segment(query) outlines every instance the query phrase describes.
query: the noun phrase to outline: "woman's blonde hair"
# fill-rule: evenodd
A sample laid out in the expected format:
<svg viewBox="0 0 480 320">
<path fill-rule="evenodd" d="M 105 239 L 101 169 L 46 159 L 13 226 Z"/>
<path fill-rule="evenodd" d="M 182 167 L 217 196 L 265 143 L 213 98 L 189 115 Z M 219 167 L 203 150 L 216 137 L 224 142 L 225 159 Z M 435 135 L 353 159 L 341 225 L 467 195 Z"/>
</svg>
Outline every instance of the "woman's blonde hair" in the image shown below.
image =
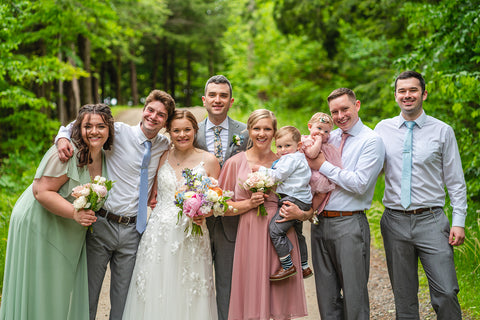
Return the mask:
<svg viewBox="0 0 480 320">
<path fill-rule="evenodd" d="M 251 113 L 247 121 L 247 130 L 251 130 L 254 125 L 260 120 L 266 118 L 267 118 L 271 119 L 274 132 L 272 133 L 275 135 L 277 131 L 277 120 L 273 112 L 270 111 L 266 109 L 257 109 Z M 250 137 L 247 145 L 247 149 L 251 147 L 252 147 L 253 144 Z"/>
</svg>

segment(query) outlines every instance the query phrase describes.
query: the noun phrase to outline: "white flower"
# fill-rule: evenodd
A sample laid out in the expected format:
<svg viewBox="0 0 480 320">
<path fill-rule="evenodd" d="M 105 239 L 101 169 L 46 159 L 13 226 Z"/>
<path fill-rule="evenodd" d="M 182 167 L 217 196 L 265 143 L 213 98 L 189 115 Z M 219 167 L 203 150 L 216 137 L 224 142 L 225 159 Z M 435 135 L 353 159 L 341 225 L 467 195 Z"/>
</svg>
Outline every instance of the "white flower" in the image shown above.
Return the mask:
<svg viewBox="0 0 480 320">
<path fill-rule="evenodd" d="M 218 193 L 214 191 L 209 189 L 207 192 L 207 200 L 213 202 L 217 202 L 219 199 Z"/>
<path fill-rule="evenodd" d="M 74 200 L 73 205 L 76 210 L 79 210 L 85 208 L 87 204 L 87 200 L 85 196 L 80 196 L 80 197 Z"/>
<path fill-rule="evenodd" d="M 213 206 L 213 212 L 215 217 L 219 216 L 224 214 L 224 209 L 222 204 L 218 202 L 216 202 Z"/>
</svg>

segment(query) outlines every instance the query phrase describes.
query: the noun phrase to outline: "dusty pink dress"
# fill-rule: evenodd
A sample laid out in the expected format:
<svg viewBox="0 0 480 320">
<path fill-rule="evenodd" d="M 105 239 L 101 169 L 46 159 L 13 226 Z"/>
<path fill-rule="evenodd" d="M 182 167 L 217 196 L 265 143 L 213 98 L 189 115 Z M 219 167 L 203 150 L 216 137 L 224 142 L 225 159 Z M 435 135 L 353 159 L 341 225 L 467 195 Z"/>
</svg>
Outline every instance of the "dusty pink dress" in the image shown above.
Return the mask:
<svg viewBox="0 0 480 320">
<path fill-rule="evenodd" d="M 310 182 L 312 193 L 327 193 L 335 189 L 335 184 L 331 182 L 322 174 L 317 170 L 312 170 L 312 174 Z M 338 149 L 332 145 L 324 142 L 321 146 L 320 151 L 324 153 L 325 159 L 334 165 L 342 168 L 341 155 Z M 307 148 L 313 145 L 314 141 L 311 136 L 302 136 L 303 145 L 301 150 L 305 152 L 305 148 Z"/>
<path fill-rule="evenodd" d="M 268 231 L 268 225 L 277 208 L 277 197 L 272 193 L 265 203 L 268 214 L 266 217 L 258 216 L 256 208 L 241 215 L 237 233 L 232 278 L 232 284 L 228 320 L 247 319 L 291 319 L 307 316 L 307 311 L 302 272 L 298 272 L 295 276 L 281 281 L 270 282 L 269 277 L 280 268 L 279 260 L 270 239 Z M 251 192 L 244 190 L 241 185 L 251 171 L 244 151 L 228 159 L 222 169 L 219 180 L 222 189 L 232 190 L 235 194 L 233 200 L 238 201 L 250 198 Z M 292 251 L 293 262 L 300 271 L 301 266 L 297 236 L 291 228 L 287 234 L 294 247 Z"/>
</svg>

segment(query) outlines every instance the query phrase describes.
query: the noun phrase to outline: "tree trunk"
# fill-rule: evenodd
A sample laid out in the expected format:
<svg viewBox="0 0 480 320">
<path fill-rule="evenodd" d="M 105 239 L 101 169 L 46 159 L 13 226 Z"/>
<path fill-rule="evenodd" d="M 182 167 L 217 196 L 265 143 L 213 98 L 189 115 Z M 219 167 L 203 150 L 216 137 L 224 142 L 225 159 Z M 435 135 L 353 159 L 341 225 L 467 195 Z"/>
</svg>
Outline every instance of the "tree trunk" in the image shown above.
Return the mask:
<svg viewBox="0 0 480 320">
<path fill-rule="evenodd" d="M 92 76 L 91 78 L 91 82 L 93 98 L 93 103 L 97 104 L 101 102 L 102 101 L 99 94 L 99 81 L 97 77 L 96 76 Z"/>
<path fill-rule="evenodd" d="M 192 97 L 191 98 L 192 93 L 191 84 L 191 76 L 192 72 L 191 67 L 191 46 L 189 46 L 188 45 L 186 59 L 187 57 L 187 65 L 186 70 L 187 68 L 187 78 L 186 89 L 185 106 L 187 107 L 191 107 L 191 103 Z"/>
<path fill-rule="evenodd" d="M 168 77 L 168 71 L 169 71 L 168 67 L 169 53 L 168 48 L 168 44 L 165 39 L 166 38 L 163 38 L 162 53 L 162 79 L 163 89 L 165 92 L 169 92 Z"/>
<path fill-rule="evenodd" d="M 71 119 L 75 117 L 76 117 L 81 106 L 80 93 L 80 87 L 77 78 L 73 78 L 70 83 L 69 87 L 70 87 L 71 92 L 67 93 L 68 94 L 67 101 L 67 108 L 70 120 Z M 74 60 L 70 57 L 69 56 L 68 60 L 71 65 L 75 67 L 76 66 Z M 71 47 L 72 51 L 75 52 L 75 47 L 73 43 L 72 42 Z"/>
<path fill-rule="evenodd" d="M 139 104 L 139 98 L 137 84 L 137 74 L 135 62 L 132 59 L 130 62 L 130 66 L 131 86 L 131 91 L 133 103 L 133 106 L 138 106 Z M 132 55 L 134 54 L 132 51 Z"/>
<path fill-rule="evenodd" d="M 77 40 L 78 40 L 79 55 L 83 63 L 83 69 L 90 74 L 89 76 L 80 78 L 79 82 L 80 88 L 80 101 L 81 105 L 93 103 L 92 87 L 91 70 L 91 43 L 89 39 L 83 35 L 79 35 Z"/>
<path fill-rule="evenodd" d="M 175 85 L 176 87 L 175 78 L 175 46 L 171 46 L 169 53 L 170 61 L 169 68 L 170 88 L 170 94 L 174 100 L 175 98 Z"/>
<path fill-rule="evenodd" d="M 160 41 L 153 45 L 152 74 L 152 76 L 151 81 L 152 79 L 151 85 L 152 89 L 153 89 L 157 88 L 158 74 L 160 59 L 161 42 Z"/>
<path fill-rule="evenodd" d="M 57 105 L 57 109 L 58 115 L 60 122 L 64 125 L 66 124 L 68 120 L 68 116 L 65 104 L 64 97 L 64 82 L 61 78 L 58 81 L 58 90 Z M 63 59 L 62 51 L 60 50 L 59 50 L 58 55 L 58 59 L 61 63 Z"/>
<path fill-rule="evenodd" d="M 120 54 L 117 54 L 116 59 L 116 73 L 115 84 L 116 94 L 117 104 L 119 105 L 123 105 L 123 101 L 121 83 L 121 77 L 122 71 L 121 73 L 122 65 L 121 58 Z"/>
</svg>

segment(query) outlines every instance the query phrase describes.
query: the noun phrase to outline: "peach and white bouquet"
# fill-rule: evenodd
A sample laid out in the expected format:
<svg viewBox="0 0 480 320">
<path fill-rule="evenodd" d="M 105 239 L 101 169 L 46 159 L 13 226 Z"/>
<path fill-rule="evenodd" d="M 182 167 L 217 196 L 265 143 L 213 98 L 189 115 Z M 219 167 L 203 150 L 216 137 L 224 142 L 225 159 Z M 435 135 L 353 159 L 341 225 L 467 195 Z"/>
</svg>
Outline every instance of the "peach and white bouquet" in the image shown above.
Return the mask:
<svg viewBox="0 0 480 320">
<path fill-rule="evenodd" d="M 274 177 L 267 172 L 269 171 L 258 171 L 250 173 L 247 177 L 247 180 L 242 183 L 243 188 L 252 192 L 256 192 L 260 191 L 264 193 L 268 193 L 273 190 L 273 189 L 277 184 Z M 257 211 L 257 216 L 267 216 L 268 214 L 264 205 L 265 204 L 260 204 Z"/>
<path fill-rule="evenodd" d="M 96 176 L 92 182 L 82 185 L 73 188 L 71 195 L 76 198 L 73 203 L 73 205 L 76 210 L 85 209 L 89 209 L 94 211 L 98 211 L 102 207 L 108 196 L 108 192 L 111 188 L 114 181 L 108 180 L 104 177 Z"/>
<path fill-rule="evenodd" d="M 222 215 L 230 208 L 226 202 L 233 196 L 233 191 L 223 190 L 218 186 L 218 181 L 214 178 L 194 173 L 191 169 L 185 168 L 182 174 L 185 180 L 185 185 L 175 194 L 175 205 L 180 209 L 178 213 L 178 222 L 184 214 L 191 219 L 185 229 L 185 233 L 191 228 L 191 234 L 196 235 L 203 235 L 202 228 L 193 222 L 193 218 L 208 215 L 211 211 L 215 217 Z"/>
</svg>

